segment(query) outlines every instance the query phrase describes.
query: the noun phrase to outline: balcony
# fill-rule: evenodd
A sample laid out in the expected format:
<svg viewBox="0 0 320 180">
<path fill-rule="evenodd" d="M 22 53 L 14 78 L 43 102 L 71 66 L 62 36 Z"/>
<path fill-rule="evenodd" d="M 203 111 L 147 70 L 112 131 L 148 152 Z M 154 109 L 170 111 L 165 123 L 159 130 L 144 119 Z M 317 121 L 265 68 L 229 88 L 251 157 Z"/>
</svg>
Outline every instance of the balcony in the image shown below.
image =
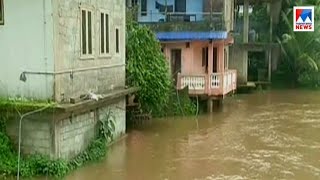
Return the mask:
<svg viewBox="0 0 320 180">
<path fill-rule="evenodd" d="M 178 74 L 177 90 L 178 89 L 180 90 L 188 87 L 190 96 L 191 95 L 198 95 L 219 96 L 223 96 L 228 94 L 231 92 L 236 90 L 237 80 L 237 74 L 236 70 L 227 70 L 227 71 L 220 73 L 207 74 L 195 75 L 190 75 Z"/>
<path fill-rule="evenodd" d="M 137 17 L 140 24 L 146 25 L 152 30 L 156 32 L 173 32 L 171 31 L 180 32 L 186 31 L 191 32 L 196 32 L 203 31 L 201 32 L 214 31 L 226 31 L 225 23 L 223 17 L 223 12 L 211 12 L 213 13 L 207 12 L 174 12 L 162 13 L 150 11 L 151 12 L 144 12 L 144 16 Z"/>
</svg>

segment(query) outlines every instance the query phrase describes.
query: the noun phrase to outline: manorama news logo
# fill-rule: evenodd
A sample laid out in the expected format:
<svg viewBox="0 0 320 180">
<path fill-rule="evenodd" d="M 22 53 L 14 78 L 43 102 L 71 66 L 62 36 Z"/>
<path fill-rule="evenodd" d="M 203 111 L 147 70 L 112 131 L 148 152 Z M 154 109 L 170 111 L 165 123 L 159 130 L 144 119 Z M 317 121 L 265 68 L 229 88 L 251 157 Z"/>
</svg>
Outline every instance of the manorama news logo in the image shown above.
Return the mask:
<svg viewBox="0 0 320 180">
<path fill-rule="evenodd" d="M 293 25 L 294 31 L 301 32 L 313 32 L 314 30 L 314 6 L 295 6 L 294 9 L 294 14 L 293 19 L 294 24 Z"/>
</svg>

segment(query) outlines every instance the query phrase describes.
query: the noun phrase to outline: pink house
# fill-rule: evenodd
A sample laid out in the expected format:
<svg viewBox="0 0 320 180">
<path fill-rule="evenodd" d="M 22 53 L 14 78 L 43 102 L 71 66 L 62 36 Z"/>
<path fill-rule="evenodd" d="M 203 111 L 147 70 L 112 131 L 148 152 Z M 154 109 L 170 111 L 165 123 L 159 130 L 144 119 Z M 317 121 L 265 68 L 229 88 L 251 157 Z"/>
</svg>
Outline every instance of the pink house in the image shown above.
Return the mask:
<svg viewBox="0 0 320 180">
<path fill-rule="evenodd" d="M 229 93 L 236 91 L 236 70 L 228 70 L 228 58 L 227 47 L 233 43 L 233 38 L 228 37 L 226 32 L 209 32 L 205 33 L 193 32 L 184 32 L 185 37 L 172 36 L 173 33 L 157 33 L 158 38 L 161 42 L 165 56 L 170 63 L 170 69 L 178 90 L 188 87 L 190 96 L 220 97 L 223 97 Z"/>
<path fill-rule="evenodd" d="M 166 57 L 170 65 L 170 69 L 176 85 L 176 88 L 180 90 L 188 87 L 190 96 L 200 96 L 208 99 L 221 98 L 230 93 L 236 91 L 237 77 L 236 70 L 231 70 L 228 68 L 229 60 L 229 46 L 233 44 L 233 38 L 229 33 L 233 28 L 233 18 L 234 0 L 138 0 L 132 1 L 128 0 L 126 5 L 130 6 L 138 5 L 138 11 L 137 18 L 139 23 L 147 25 L 155 32 L 158 39 L 162 45 L 162 50 Z"/>
</svg>

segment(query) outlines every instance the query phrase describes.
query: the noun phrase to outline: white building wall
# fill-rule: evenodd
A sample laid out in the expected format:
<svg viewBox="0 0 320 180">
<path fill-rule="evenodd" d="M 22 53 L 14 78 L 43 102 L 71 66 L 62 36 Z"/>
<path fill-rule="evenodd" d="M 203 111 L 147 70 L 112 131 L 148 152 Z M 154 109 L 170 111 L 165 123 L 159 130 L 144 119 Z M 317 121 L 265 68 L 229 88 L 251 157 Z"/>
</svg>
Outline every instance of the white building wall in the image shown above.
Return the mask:
<svg viewBox="0 0 320 180">
<path fill-rule="evenodd" d="M 53 95 L 53 76 L 35 75 L 26 75 L 28 81 L 24 82 L 19 80 L 20 74 L 24 71 L 48 71 L 52 72 L 54 67 L 53 62 L 53 23 L 51 14 L 52 10 L 51 1 L 45 0 L 4 0 L 4 12 L 5 24 L 0 26 L 0 97 L 8 97 L 21 96 L 29 98 L 42 99 L 51 99 Z M 46 25 L 44 22 L 46 18 Z"/>
</svg>

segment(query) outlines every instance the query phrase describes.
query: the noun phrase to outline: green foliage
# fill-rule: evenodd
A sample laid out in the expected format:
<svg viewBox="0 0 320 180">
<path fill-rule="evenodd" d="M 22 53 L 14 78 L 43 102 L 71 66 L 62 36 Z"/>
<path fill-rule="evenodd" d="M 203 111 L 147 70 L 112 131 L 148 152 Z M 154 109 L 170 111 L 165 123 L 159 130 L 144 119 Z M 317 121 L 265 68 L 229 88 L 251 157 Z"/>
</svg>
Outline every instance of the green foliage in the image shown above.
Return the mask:
<svg viewBox="0 0 320 180">
<path fill-rule="evenodd" d="M 8 111 L 12 112 L 16 112 L 16 110 L 19 110 L 20 113 L 27 112 L 35 110 L 48 106 L 52 108 L 56 107 L 56 103 L 49 101 L 31 100 L 23 98 L 1 98 L 0 96 L 0 112 L 8 112 Z"/>
<path fill-rule="evenodd" d="M 98 161 L 102 160 L 105 156 L 107 151 L 106 143 L 105 139 L 101 138 L 97 138 L 99 139 L 94 140 L 89 146 L 86 151 L 83 152 L 71 161 L 69 163 L 69 169 L 73 170 L 84 165 L 87 162 L 94 161 Z"/>
<path fill-rule="evenodd" d="M 39 175 L 46 175 L 50 176 L 61 177 L 65 175 L 69 171 L 67 162 L 62 160 L 52 160 L 48 157 L 39 155 L 34 155 L 22 158 L 20 168 L 21 168 L 20 175 L 24 177 L 29 177 Z M 17 173 L 18 162 L 17 161 L 17 153 L 13 149 L 11 145 L 10 141 L 7 135 L 0 131 L 0 174 L 5 176 L 10 175 L 16 175 Z"/>
<path fill-rule="evenodd" d="M 99 138 L 102 138 L 106 140 L 107 141 L 113 141 L 113 135 L 115 130 L 114 117 L 111 111 L 109 111 L 105 114 L 104 118 L 100 119 L 99 120 Z"/>
<path fill-rule="evenodd" d="M 318 86 L 319 73 L 320 57 L 319 48 L 320 50 L 320 31 L 317 30 L 320 28 L 320 21 L 316 18 L 315 25 L 315 32 L 293 32 L 293 13 L 292 6 L 282 12 L 282 21 L 285 23 L 286 27 L 280 38 L 277 39 L 281 47 L 283 58 L 279 70 L 289 74 L 293 82 L 293 84 L 297 84 L 301 86 Z M 310 0 L 302 2 L 300 1 L 294 3 L 293 5 L 314 5 L 319 4 L 320 0 Z M 320 15 L 320 6 L 315 6 L 315 17 L 319 17 Z"/>
<path fill-rule="evenodd" d="M 111 118 L 113 117 L 110 111 L 106 114 L 104 119 L 100 121 L 99 127 L 98 138 L 90 143 L 87 149 L 72 160 L 68 162 L 68 161 L 58 159 L 56 160 L 52 160 L 48 157 L 43 155 L 31 155 L 26 157 L 22 157 L 20 163 L 20 175 L 23 177 L 42 176 L 61 177 L 65 176 L 68 172 L 77 168 L 85 164 L 86 162 L 102 160 L 105 156 L 107 151 L 107 142 L 113 139 L 112 135 L 115 129 L 113 120 Z M 0 123 L 0 177 L 10 176 L 14 176 L 17 174 L 18 160 L 18 154 L 13 148 L 10 141 L 9 137 L 5 133 L 5 118 L 0 118 Z"/>
<path fill-rule="evenodd" d="M 161 112 L 167 103 L 169 98 L 169 94 L 172 82 L 169 73 L 168 65 L 166 59 L 161 51 L 161 47 L 159 43 L 156 39 L 154 34 L 151 30 L 144 26 L 139 26 L 136 22 L 128 20 L 127 25 L 127 43 L 126 47 L 127 55 L 127 64 L 126 68 L 127 74 L 127 85 L 132 86 L 139 87 L 140 89 L 138 93 L 138 99 L 144 112 Z"/>
<path fill-rule="evenodd" d="M 267 4 L 265 3 L 258 3 L 254 5 L 252 13 L 250 17 L 250 23 L 251 23 L 250 27 L 254 29 L 258 34 L 258 41 L 261 42 L 268 42 L 269 40 L 269 35 L 270 17 L 267 11 Z"/>
<path fill-rule="evenodd" d="M 195 103 L 190 99 L 187 91 L 185 92 L 177 92 L 176 90 L 172 90 L 169 100 L 164 109 L 164 113 L 158 114 L 157 115 L 158 117 L 167 116 L 171 116 L 190 115 L 195 115 L 196 113 L 197 108 Z"/>
<path fill-rule="evenodd" d="M 51 160 L 48 156 L 40 155 L 32 155 L 22 159 L 21 166 L 21 170 L 20 172 L 21 176 L 26 177 L 30 177 L 38 175 L 52 176 L 55 177 L 62 177 L 66 175 L 69 170 L 67 161 L 61 160 Z M 15 168 L 17 165 L 15 161 L 15 163 Z M 16 171 L 14 175 L 17 173 Z"/>
</svg>

